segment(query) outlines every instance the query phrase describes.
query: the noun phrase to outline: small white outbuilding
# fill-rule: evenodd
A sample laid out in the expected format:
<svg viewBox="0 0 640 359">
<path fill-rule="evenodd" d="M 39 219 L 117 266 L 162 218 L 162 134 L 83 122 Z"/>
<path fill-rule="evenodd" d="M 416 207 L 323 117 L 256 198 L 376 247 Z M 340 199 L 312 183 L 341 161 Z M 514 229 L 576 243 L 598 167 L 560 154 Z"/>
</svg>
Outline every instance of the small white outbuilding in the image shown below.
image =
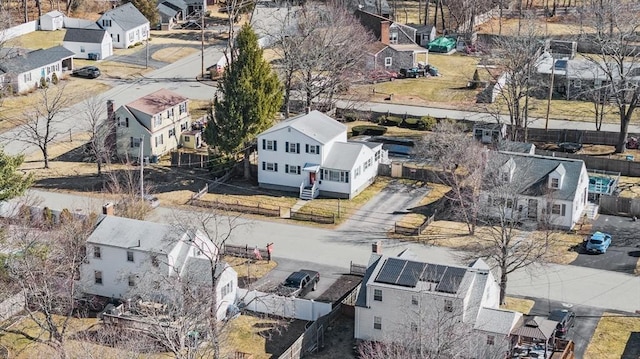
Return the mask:
<svg viewBox="0 0 640 359">
<path fill-rule="evenodd" d="M 55 10 L 45 14 L 40 17 L 40 30 L 45 31 L 52 31 L 62 29 L 64 26 L 64 14 L 59 11 Z"/>
</svg>

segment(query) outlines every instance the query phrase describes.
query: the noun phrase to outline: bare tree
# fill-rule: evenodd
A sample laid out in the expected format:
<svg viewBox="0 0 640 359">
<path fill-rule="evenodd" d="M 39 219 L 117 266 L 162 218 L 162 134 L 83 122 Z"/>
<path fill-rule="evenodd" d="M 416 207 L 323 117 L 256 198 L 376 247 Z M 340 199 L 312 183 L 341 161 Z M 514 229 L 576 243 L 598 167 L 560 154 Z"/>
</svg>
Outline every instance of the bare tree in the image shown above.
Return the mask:
<svg viewBox="0 0 640 359">
<path fill-rule="evenodd" d="M 625 3 L 613 0 L 601 0 L 593 3 L 588 9 L 585 21 L 591 28 L 595 29 L 595 34 L 584 34 L 583 38 L 590 41 L 596 53 L 583 55 L 602 71 L 605 78 L 603 82 L 608 88 L 609 98 L 614 104 L 619 115 L 620 128 L 615 153 L 624 153 L 628 132 L 628 127 L 636 108 L 640 102 L 640 87 L 636 78 L 640 70 L 640 51 L 637 45 L 637 33 L 640 26 L 640 21 L 636 12 L 631 9 L 632 3 Z"/>
<path fill-rule="evenodd" d="M 126 168 L 122 170 L 108 172 L 105 188 L 107 192 L 116 198 L 115 209 L 118 216 L 134 219 L 142 220 L 148 215 L 152 208 L 144 201 L 144 194 L 152 192 L 152 184 L 146 182 L 140 183 L 145 180 L 140 178 L 139 168 L 130 163 L 126 157 L 124 164 Z M 146 193 L 140 193 L 142 189 Z"/>
<path fill-rule="evenodd" d="M 450 202 L 449 208 L 452 212 L 453 217 L 461 219 L 466 224 L 470 235 L 475 232 L 479 210 L 479 201 L 486 159 L 486 151 L 479 142 L 465 132 L 462 126 L 450 121 L 443 121 L 437 124 L 433 134 L 425 138 L 419 149 L 419 154 L 436 167 L 434 172 L 440 182 L 452 188 L 444 197 Z"/>
<path fill-rule="evenodd" d="M 51 87 L 45 86 L 37 91 L 39 99 L 32 107 L 24 112 L 24 123 L 17 123 L 20 127 L 19 133 L 14 140 L 23 142 L 29 145 L 34 145 L 39 148 L 43 156 L 44 164 L 44 168 L 49 168 L 49 145 L 55 141 L 62 133 L 59 127 L 62 122 L 62 117 L 69 103 L 69 100 L 65 93 L 64 86 L 60 87 Z"/>
<path fill-rule="evenodd" d="M 8 265 L 10 275 L 19 289 L 25 296 L 24 316 L 36 325 L 38 332 L 31 331 L 9 326 L 0 328 L 3 332 L 18 334 L 32 341 L 44 344 L 53 349 L 62 358 L 70 357 L 65 346 L 71 318 L 77 313 L 77 300 L 80 294 L 76 282 L 79 269 L 85 258 L 85 242 L 92 227 L 92 220 L 90 216 L 83 220 L 76 218 L 68 211 L 63 211 L 56 222 L 49 209 L 30 209 L 25 205 L 12 228 L 11 244 L 19 255 L 12 256 Z"/>
<path fill-rule="evenodd" d="M 373 41 L 373 36 L 363 28 L 351 13 L 338 3 L 330 2 L 324 4 L 306 5 L 292 14 L 288 14 L 283 18 L 282 25 L 274 35 L 276 50 L 281 57 L 281 75 L 285 83 L 285 108 L 289 107 L 294 90 L 300 89 L 306 107 L 311 107 L 317 103 L 321 106 L 332 105 L 336 99 L 336 95 L 349 86 L 356 75 L 364 66 L 365 55 L 362 48 Z"/>
<path fill-rule="evenodd" d="M 85 100 L 83 104 L 83 117 L 89 131 L 90 138 L 87 144 L 87 150 L 91 160 L 96 161 L 98 176 L 102 175 L 102 167 L 104 163 L 109 164 L 113 155 L 112 150 L 112 145 L 109 140 L 115 130 L 115 123 L 109 119 L 105 120 L 105 113 L 104 100 L 99 95 Z"/>
<path fill-rule="evenodd" d="M 526 140 L 528 126 L 530 122 L 529 115 L 530 104 L 529 100 L 539 85 L 536 80 L 535 76 L 538 59 L 541 54 L 541 44 L 538 36 L 539 32 L 532 19 L 525 19 L 525 27 L 516 35 L 498 37 L 493 44 L 492 56 L 499 67 L 503 69 L 506 80 L 505 85 L 500 88 L 497 105 L 506 107 L 511 127 L 511 140 Z M 494 81 L 499 83 L 500 75 L 490 73 Z M 502 114 L 502 109 L 497 111 Z"/>
</svg>

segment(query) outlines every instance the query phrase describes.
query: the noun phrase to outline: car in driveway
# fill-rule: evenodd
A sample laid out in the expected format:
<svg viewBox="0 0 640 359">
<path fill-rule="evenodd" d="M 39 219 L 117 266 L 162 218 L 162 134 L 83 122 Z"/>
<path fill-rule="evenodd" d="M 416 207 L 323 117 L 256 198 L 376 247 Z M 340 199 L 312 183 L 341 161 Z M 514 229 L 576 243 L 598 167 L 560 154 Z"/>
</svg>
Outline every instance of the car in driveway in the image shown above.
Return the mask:
<svg viewBox="0 0 640 359">
<path fill-rule="evenodd" d="M 100 70 L 95 66 L 86 66 L 84 67 L 78 68 L 73 70 L 72 73 L 73 76 L 86 78 L 93 79 L 99 77 L 101 74 Z"/>
<path fill-rule="evenodd" d="M 556 329 L 555 336 L 559 338 L 565 338 L 570 328 L 574 326 L 576 316 L 575 312 L 569 310 L 563 309 L 557 309 L 550 312 L 548 319 L 552 321 L 558 322 Z"/>
<path fill-rule="evenodd" d="M 600 253 L 604 254 L 611 244 L 612 238 L 610 234 L 604 233 L 599 231 L 595 231 L 591 236 L 585 243 L 585 248 L 588 253 L 593 253 L 597 254 Z"/>
</svg>

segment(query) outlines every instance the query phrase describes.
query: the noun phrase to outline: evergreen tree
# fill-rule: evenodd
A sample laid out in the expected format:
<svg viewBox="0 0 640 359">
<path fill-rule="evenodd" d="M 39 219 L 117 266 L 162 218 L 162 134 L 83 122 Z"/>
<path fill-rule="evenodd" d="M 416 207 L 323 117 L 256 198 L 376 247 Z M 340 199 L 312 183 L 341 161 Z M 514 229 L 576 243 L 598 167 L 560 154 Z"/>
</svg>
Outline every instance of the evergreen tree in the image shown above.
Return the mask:
<svg viewBox="0 0 640 359">
<path fill-rule="evenodd" d="M 7 200 L 22 195 L 25 190 L 29 188 L 33 180 L 31 175 L 26 176 L 19 173 L 18 169 L 23 162 L 23 156 L 10 156 L 4 153 L 4 151 L 0 150 L 0 201 Z"/>
<path fill-rule="evenodd" d="M 213 106 L 208 115 L 208 123 L 204 133 L 205 141 L 211 146 L 217 148 L 223 155 L 232 156 L 242 149 L 245 153 L 245 177 L 248 177 L 250 145 L 255 136 L 270 127 L 273 123 L 276 113 L 280 110 L 283 100 L 282 88 L 276 73 L 272 71 L 269 63 L 263 59 L 263 50 L 259 47 L 257 37 L 250 25 L 244 24 L 236 39 L 235 53 L 230 63 L 225 70 L 219 85 L 219 94 L 215 97 Z"/>
</svg>

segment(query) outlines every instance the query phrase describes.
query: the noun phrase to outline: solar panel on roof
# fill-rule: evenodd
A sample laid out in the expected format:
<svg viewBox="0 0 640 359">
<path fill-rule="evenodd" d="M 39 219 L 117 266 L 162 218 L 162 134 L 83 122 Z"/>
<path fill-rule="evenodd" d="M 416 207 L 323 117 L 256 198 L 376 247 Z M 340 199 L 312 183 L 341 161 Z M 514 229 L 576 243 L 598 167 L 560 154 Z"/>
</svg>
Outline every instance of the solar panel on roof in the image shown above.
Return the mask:
<svg viewBox="0 0 640 359">
<path fill-rule="evenodd" d="M 426 269 L 424 271 L 420 279 L 426 281 L 430 282 L 437 283 L 439 282 L 447 267 L 442 265 L 428 264 Z"/>
<path fill-rule="evenodd" d="M 424 263 L 408 261 L 398 279 L 396 284 L 403 286 L 411 287 L 415 287 L 421 276 L 426 264 Z"/>
<path fill-rule="evenodd" d="M 454 294 L 457 293 L 458 289 L 467 269 L 463 268 L 447 267 L 445 272 L 435 289 L 436 291 Z"/>
<path fill-rule="evenodd" d="M 399 277 L 407 261 L 394 258 L 388 258 L 383 265 L 375 281 L 377 282 L 391 284 L 395 284 Z"/>
</svg>

